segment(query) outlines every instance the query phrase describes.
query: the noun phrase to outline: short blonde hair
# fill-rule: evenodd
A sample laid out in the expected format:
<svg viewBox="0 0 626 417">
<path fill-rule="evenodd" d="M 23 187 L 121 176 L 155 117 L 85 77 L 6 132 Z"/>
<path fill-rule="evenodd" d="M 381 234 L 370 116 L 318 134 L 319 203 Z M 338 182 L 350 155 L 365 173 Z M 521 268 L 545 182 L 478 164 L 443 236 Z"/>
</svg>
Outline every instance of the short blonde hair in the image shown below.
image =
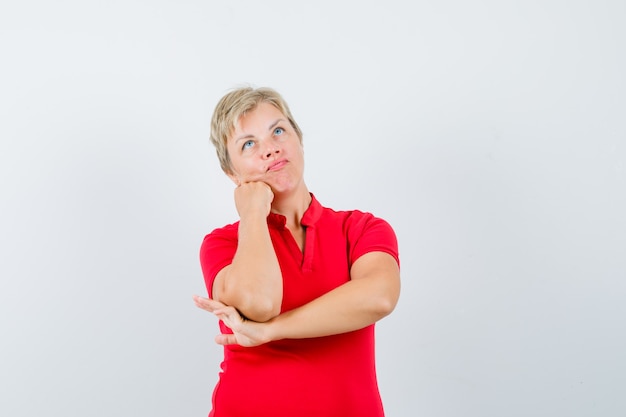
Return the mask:
<svg viewBox="0 0 626 417">
<path fill-rule="evenodd" d="M 229 154 L 227 148 L 227 141 L 234 131 L 239 120 L 242 116 L 256 108 L 259 103 L 263 102 L 271 104 L 283 113 L 287 118 L 302 143 L 302 132 L 293 117 L 286 102 L 279 93 L 270 88 L 264 87 L 259 88 L 245 87 L 241 87 L 233 90 L 225 95 L 218 103 L 214 111 L 211 122 L 211 128 L 210 139 L 215 148 L 222 170 L 227 174 L 233 173 Z"/>
</svg>

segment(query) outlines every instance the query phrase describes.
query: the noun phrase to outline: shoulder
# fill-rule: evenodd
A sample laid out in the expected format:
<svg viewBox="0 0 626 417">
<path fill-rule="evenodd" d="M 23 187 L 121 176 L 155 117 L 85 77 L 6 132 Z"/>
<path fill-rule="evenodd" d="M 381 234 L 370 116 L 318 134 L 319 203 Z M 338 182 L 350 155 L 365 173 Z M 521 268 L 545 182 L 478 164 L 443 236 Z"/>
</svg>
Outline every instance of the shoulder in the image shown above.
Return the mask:
<svg viewBox="0 0 626 417">
<path fill-rule="evenodd" d="M 359 256 L 370 251 L 383 251 L 391 254 L 398 260 L 398 245 L 396 235 L 390 224 L 385 220 L 369 212 L 356 209 L 350 210 L 337 210 L 322 206 L 314 199 L 314 210 L 315 216 L 319 215 L 319 220 L 318 225 L 321 229 L 332 230 L 341 234 L 351 255 L 351 259 L 354 260 Z"/>
<path fill-rule="evenodd" d="M 378 251 L 390 254 L 399 264 L 398 245 L 397 238 L 395 232 L 390 224 L 385 220 L 371 213 L 358 210 L 336 211 L 330 210 L 329 215 L 340 220 L 343 233 L 346 239 L 350 261 L 351 265 L 358 258 L 366 253 Z"/>
<path fill-rule="evenodd" d="M 385 220 L 371 213 L 355 209 L 353 210 L 335 210 L 328 208 L 324 208 L 324 216 L 332 219 L 341 223 L 343 229 L 347 234 L 361 233 L 373 228 L 380 228 L 387 229 L 393 232 L 391 225 Z"/>
<path fill-rule="evenodd" d="M 344 227 L 349 236 L 354 236 L 358 237 L 367 236 L 371 239 L 377 240 L 378 239 L 391 240 L 396 241 L 395 231 L 387 221 L 368 212 L 363 212 L 358 210 L 354 210 L 345 218 Z"/>
<path fill-rule="evenodd" d="M 238 232 L 239 220 L 237 222 L 220 227 L 215 229 L 205 236 L 205 240 L 212 238 L 228 236 L 232 235 L 236 235 Z"/>
<path fill-rule="evenodd" d="M 201 247 L 201 252 L 208 250 L 213 250 L 217 246 L 227 246 L 238 243 L 237 242 L 239 221 L 231 224 L 215 229 L 204 237 Z"/>
</svg>

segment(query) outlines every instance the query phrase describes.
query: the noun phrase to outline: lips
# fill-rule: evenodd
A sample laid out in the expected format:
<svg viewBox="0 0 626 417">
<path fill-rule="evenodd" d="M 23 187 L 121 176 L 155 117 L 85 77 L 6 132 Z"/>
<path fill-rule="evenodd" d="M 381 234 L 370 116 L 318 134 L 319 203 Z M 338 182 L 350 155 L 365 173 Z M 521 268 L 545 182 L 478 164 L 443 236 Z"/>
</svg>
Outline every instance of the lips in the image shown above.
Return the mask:
<svg viewBox="0 0 626 417">
<path fill-rule="evenodd" d="M 289 162 L 285 159 L 281 159 L 281 160 L 276 161 L 273 163 L 268 167 L 268 171 L 274 171 L 279 170 L 287 164 Z"/>
</svg>

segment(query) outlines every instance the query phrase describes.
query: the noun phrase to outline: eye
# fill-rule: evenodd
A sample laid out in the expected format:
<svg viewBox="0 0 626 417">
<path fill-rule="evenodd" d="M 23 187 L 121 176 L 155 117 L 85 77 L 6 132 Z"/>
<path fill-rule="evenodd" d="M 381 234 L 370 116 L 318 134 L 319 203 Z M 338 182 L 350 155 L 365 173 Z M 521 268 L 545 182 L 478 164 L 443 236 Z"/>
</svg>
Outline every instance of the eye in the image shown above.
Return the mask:
<svg viewBox="0 0 626 417">
<path fill-rule="evenodd" d="M 249 140 L 243 143 L 242 150 L 245 150 L 253 146 L 254 145 L 254 141 L 253 140 Z"/>
<path fill-rule="evenodd" d="M 276 127 L 274 131 L 274 135 L 276 136 L 280 135 L 284 133 L 284 129 L 280 127 Z"/>
</svg>

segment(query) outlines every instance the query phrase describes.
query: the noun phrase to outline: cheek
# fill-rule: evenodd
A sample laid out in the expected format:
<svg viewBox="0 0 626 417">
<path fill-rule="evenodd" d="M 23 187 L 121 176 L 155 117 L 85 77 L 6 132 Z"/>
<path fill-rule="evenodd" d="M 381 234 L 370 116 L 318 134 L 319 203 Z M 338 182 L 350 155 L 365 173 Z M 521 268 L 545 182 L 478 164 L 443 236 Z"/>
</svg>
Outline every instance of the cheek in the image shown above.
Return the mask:
<svg viewBox="0 0 626 417">
<path fill-rule="evenodd" d="M 301 147 L 300 146 L 298 153 L 299 156 L 302 161 L 303 163 L 304 161 L 304 149 Z"/>
<path fill-rule="evenodd" d="M 242 155 L 235 153 L 231 151 L 230 153 L 229 151 L 231 167 L 234 173 L 239 173 L 246 169 L 247 163 L 246 158 L 243 158 Z"/>
<path fill-rule="evenodd" d="M 262 176 L 265 172 L 260 164 L 250 159 L 244 158 L 240 158 L 235 161 L 231 161 L 231 165 L 233 172 L 233 176 L 241 182 L 257 180 Z"/>
</svg>

